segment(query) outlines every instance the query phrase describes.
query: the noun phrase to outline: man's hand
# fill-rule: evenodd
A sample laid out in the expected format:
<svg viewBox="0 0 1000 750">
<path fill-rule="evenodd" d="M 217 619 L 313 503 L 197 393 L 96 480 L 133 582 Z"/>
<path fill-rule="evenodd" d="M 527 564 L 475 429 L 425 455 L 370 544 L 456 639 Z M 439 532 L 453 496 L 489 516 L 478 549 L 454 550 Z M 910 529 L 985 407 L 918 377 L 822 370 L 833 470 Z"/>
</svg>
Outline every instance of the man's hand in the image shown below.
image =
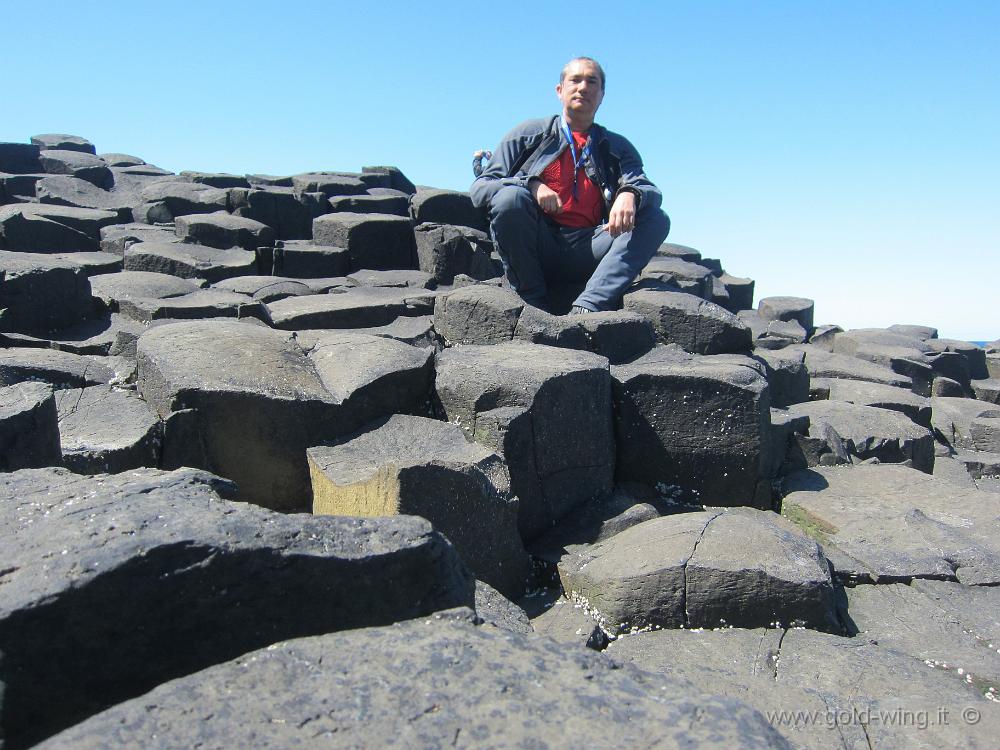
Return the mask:
<svg viewBox="0 0 1000 750">
<path fill-rule="evenodd" d="M 633 230 L 635 225 L 636 203 L 636 197 L 634 193 L 627 191 L 622 191 L 617 196 L 610 210 L 607 225 L 607 231 L 613 237 L 617 237 L 622 234 Z"/>
<path fill-rule="evenodd" d="M 529 183 L 529 188 L 534 199 L 541 209 L 545 212 L 551 214 L 559 214 L 562 210 L 562 203 L 557 193 L 547 186 L 541 180 L 533 179 Z"/>
</svg>

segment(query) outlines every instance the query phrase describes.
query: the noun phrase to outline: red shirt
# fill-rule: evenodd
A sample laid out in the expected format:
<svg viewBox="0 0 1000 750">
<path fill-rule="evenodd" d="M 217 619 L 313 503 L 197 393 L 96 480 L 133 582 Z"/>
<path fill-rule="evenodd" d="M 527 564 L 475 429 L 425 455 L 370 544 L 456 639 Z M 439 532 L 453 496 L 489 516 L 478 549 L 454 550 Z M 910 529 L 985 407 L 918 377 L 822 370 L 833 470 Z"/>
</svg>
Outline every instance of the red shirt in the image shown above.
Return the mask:
<svg viewBox="0 0 1000 750">
<path fill-rule="evenodd" d="M 562 225 L 572 227 L 592 227 L 602 223 L 603 215 L 603 203 L 600 189 L 590 180 L 582 166 L 577 172 L 575 199 L 573 194 L 574 176 L 574 166 L 572 150 L 567 146 L 560 156 L 547 166 L 540 176 L 543 183 L 558 194 L 562 204 L 562 211 L 557 214 L 549 214 L 553 220 Z M 584 134 L 572 132 L 578 158 L 586 144 L 588 137 Z"/>
</svg>

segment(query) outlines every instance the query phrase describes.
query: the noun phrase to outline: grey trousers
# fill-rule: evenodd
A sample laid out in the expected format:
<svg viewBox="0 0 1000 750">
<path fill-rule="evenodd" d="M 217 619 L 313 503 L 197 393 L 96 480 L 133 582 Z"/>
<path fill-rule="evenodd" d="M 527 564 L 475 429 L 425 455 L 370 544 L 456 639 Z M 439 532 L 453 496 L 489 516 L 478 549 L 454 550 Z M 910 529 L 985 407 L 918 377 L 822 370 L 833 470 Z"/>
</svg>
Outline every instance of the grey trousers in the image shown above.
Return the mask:
<svg viewBox="0 0 1000 750">
<path fill-rule="evenodd" d="M 663 210 L 640 205 L 633 230 L 613 238 L 601 227 L 571 228 L 558 225 L 542 211 L 526 188 L 515 186 L 504 186 L 493 196 L 490 207 L 491 231 L 510 286 L 526 303 L 548 310 L 547 293 L 549 284 L 578 283 L 583 289 L 572 303 L 592 311 L 615 310 L 620 306 L 621 296 L 655 254 L 669 232 L 670 222 Z"/>
</svg>

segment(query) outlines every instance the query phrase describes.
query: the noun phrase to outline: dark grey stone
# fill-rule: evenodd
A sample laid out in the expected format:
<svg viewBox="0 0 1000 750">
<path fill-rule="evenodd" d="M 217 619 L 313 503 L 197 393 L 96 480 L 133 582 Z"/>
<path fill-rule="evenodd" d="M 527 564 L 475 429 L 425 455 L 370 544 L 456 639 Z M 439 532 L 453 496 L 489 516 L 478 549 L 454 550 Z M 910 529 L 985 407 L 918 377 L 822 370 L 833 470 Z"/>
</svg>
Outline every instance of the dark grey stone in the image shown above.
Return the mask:
<svg viewBox="0 0 1000 750">
<path fill-rule="evenodd" d="M 943 441 L 954 449 L 975 450 L 976 446 L 971 434 L 971 423 L 981 417 L 1000 417 L 1000 406 L 975 399 L 956 397 L 931 397 L 932 426 L 938 439 Z"/>
<path fill-rule="evenodd" d="M 655 256 L 640 274 L 637 284 L 640 289 L 644 287 L 664 291 L 676 291 L 687 292 L 707 300 L 712 298 L 714 286 L 714 277 L 710 269 L 696 263 L 685 260 L 681 257 Z"/>
<path fill-rule="evenodd" d="M 732 276 L 724 272 L 717 280 L 723 284 L 728 297 L 727 303 L 723 305 L 729 311 L 735 313 L 741 310 L 750 310 L 753 306 L 753 300 L 755 283 L 753 279 Z"/>
<path fill-rule="evenodd" d="M 247 295 L 258 301 L 265 303 L 273 302 L 288 297 L 309 295 L 314 293 L 312 289 L 298 280 L 274 276 L 238 276 L 217 282 L 211 286 L 215 288 Z"/>
<path fill-rule="evenodd" d="M 37 382 L 23 382 L 15 385 L 0 387 L 0 472 L 8 472 L 20 469 L 60 465 L 61 460 L 59 445 L 60 434 L 52 386 Z"/>
<path fill-rule="evenodd" d="M 502 268 L 498 269 L 491 257 L 493 245 L 486 233 L 469 227 L 431 223 L 423 223 L 414 227 L 418 265 L 420 270 L 428 272 L 437 284 L 452 284 L 455 276 L 461 274 L 480 280 L 492 278 L 502 274 Z"/>
<path fill-rule="evenodd" d="M 66 134 L 41 134 L 31 137 L 30 142 L 34 145 L 41 149 L 46 150 L 50 149 L 72 151 L 96 155 L 96 149 L 93 143 L 86 139 L 79 136 Z"/>
<path fill-rule="evenodd" d="M 48 174 L 70 175 L 91 183 L 99 188 L 107 189 L 113 185 L 113 175 L 105 162 L 95 155 L 84 152 L 68 150 L 52 150 L 42 149 L 39 155 L 39 161 L 44 172 Z"/>
<path fill-rule="evenodd" d="M 165 421 L 174 412 L 193 410 L 186 424 L 178 424 L 177 439 L 187 442 L 195 434 L 196 442 L 183 446 L 185 458 L 196 465 L 236 481 L 243 499 L 280 510 L 305 509 L 312 505 L 305 449 L 354 431 L 367 422 L 397 410 L 413 409 L 426 400 L 432 378 L 430 353 L 389 339 L 334 333 L 305 352 L 290 334 L 238 321 L 200 321 L 151 327 L 138 341 L 138 391 Z M 165 435 L 164 453 L 178 449 L 168 428 Z"/>
<path fill-rule="evenodd" d="M 813 300 L 805 298 L 785 296 L 776 296 L 761 299 L 758 304 L 758 312 L 764 319 L 787 321 L 796 320 L 808 333 L 813 327 L 813 320 L 814 304 Z"/>
<path fill-rule="evenodd" d="M 218 188 L 250 188 L 250 183 L 245 176 L 234 175 L 223 173 L 209 173 L 184 170 L 178 176 L 194 183 L 203 184 Z"/>
<path fill-rule="evenodd" d="M 991 403 L 1000 406 L 1000 378 L 990 378 L 986 379 L 975 380 L 971 382 L 972 390 L 977 399 Z"/>
<path fill-rule="evenodd" d="M 144 202 L 133 211 L 135 221 L 145 223 L 172 222 L 176 216 L 229 210 L 229 195 L 227 190 L 185 181 L 171 180 L 154 182 L 142 188 L 141 195 Z"/>
<path fill-rule="evenodd" d="M 982 479 L 995 479 L 1000 478 L 1000 452 L 975 451 L 957 450 L 953 459 L 963 464 L 971 477 L 977 482 Z"/>
<path fill-rule="evenodd" d="M 400 514 L 423 516 L 448 538 L 475 576 L 511 598 L 523 595 L 531 566 L 517 531 L 518 500 L 511 495 L 509 475 L 501 457 L 484 447 L 468 441 L 457 426 L 421 417 L 396 415 L 330 445 L 310 448 L 307 452 L 311 476 L 314 514 L 376 517 Z"/>
<path fill-rule="evenodd" d="M 986 353 L 984 348 L 967 341 L 933 338 L 924 342 L 936 352 L 952 352 L 960 354 L 967 362 L 969 375 L 972 380 L 984 379 L 989 377 L 985 359 Z"/>
<path fill-rule="evenodd" d="M 468 193 L 464 193 L 448 190 L 420 187 L 410 199 L 410 215 L 416 224 L 431 222 L 439 224 L 466 226 L 485 232 L 489 230 L 484 212 L 474 206 Z"/>
<path fill-rule="evenodd" d="M 842 378 L 872 382 L 907 388 L 912 388 L 912 379 L 898 374 L 887 367 L 846 355 L 829 352 L 813 344 L 790 346 L 788 351 L 798 351 L 804 353 L 804 362 L 811 378 Z"/>
<path fill-rule="evenodd" d="M 246 195 L 246 205 L 234 209 L 235 214 L 264 223 L 273 229 L 277 238 L 283 240 L 309 240 L 312 236 L 312 221 L 329 210 L 326 196 L 321 192 L 298 192 L 290 188 L 273 187 L 262 190 L 250 190 Z"/>
<path fill-rule="evenodd" d="M 196 244 L 152 242 L 142 242 L 130 245 L 125 251 L 124 262 L 125 270 L 163 273 L 183 278 L 195 278 L 215 282 L 235 276 L 257 274 L 257 261 L 254 253 L 238 248 L 219 249 Z"/>
<path fill-rule="evenodd" d="M 85 474 L 116 473 L 141 467 L 155 467 L 159 464 L 161 435 L 160 419 L 154 411 L 134 392 L 102 385 L 78 389 L 65 389 L 56 392 L 55 398 L 59 421 L 59 433 L 63 465 L 72 471 Z"/>
<path fill-rule="evenodd" d="M 313 222 L 313 238 L 316 243 L 347 248 L 351 270 L 363 269 L 386 270 L 417 268 L 413 225 L 408 218 L 384 214 L 362 214 L 346 212 L 337 212 L 318 217 Z"/>
<path fill-rule="evenodd" d="M 365 195 L 336 196 L 329 199 L 329 205 L 333 212 L 342 211 L 357 213 L 376 213 L 403 216 L 409 216 L 409 198 L 404 195 Z"/>
<path fill-rule="evenodd" d="M 832 353 L 835 339 L 844 330 L 839 326 L 835 325 L 823 324 L 815 327 L 808 340 L 808 343 L 819 349 Z"/>
<path fill-rule="evenodd" d="M 41 172 L 41 166 L 39 162 L 40 147 L 34 144 L 2 142 L 0 146 L 0 172 L 14 174 L 27 174 Z"/>
<path fill-rule="evenodd" d="M 374 747 L 401 743 L 411 747 L 476 746 L 550 747 L 627 746 L 653 742 L 657 747 L 788 748 L 787 742 L 761 716 L 735 700 L 692 694 L 689 682 L 653 676 L 631 666 L 622 667 L 602 655 L 470 624 L 465 616 L 450 614 L 378 629 L 288 642 L 170 685 L 106 713 L 53 739 L 49 747 L 98 747 L 111 735 L 121 744 L 149 743 L 154 733 L 162 746 L 251 745 L 262 748 L 331 746 Z M 276 705 L 284 706 L 278 721 L 254 722 L 251 717 L 272 716 Z M 198 704 L 201 718 L 192 722 L 189 708 Z"/>
<path fill-rule="evenodd" d="M 88 181 L 76 177 L 64 175 L 46 176 L 36 183 L 36 195 L 41 203 L 103 210 L 116 212 L 119 222 L 131 222 L 133 208 L 142 201 L 136 193 L 125 191 L 117 191 L 101 188 Z"/>
<path fill-rule="evenodd" d="M 292 176 L 292 187 L 300 193 L 313 192 L 323 193 L 326 198 L 341 195 L 360 195 L 365 193 L 367 185 L 355 175 L 331 172 L 316 172 L 296 175 Z"/>
<path fill-rule="evenodd" d="M 910 460 L 914 468 L 929 473 L 933 470 L 934 450 L 934 438 L 928 428 L 920 426 L 898 411 L 830 400 L 796 404 L 789 407 L 789 412 L 794 415 L 807 415 L 812 423 L 824 422 L 830 424 L 843 439 L 848 452 L 862 460 L 876 458 L 883 463 L 899 463 Z"/>
<path fill-rule="evenodd" d="M 346 248 L 314 244 L 310 241 L 286 240 L 275 250 L 275 272 L 288 277 L 306 279 L 336 277 L 345 276 L 350 270 L 350 258 Z"/>
<path fill-rule="evenodd" d="M 92 287 L 82 266 L 63 258 L 42 254 L 0 251 L 0 307 L 6 310 L 2 328 L 35 335 L 43 335 L 71 325 L 93 314 L 94 308 L 91 292 Z"/>
<path fill-rule="evenodd" d="M 99 249 L 99 233 L 101 228 L 119 221 L 115 212 L 84 208 L 33 203 L 28 204 L 20 203 L 0 207 L 0 233 L 4 247 L 11 250 L 46 252 L 94 251 Z"/>
<path fill-rule="evenodd" d="M 101 300 L 106 307 L 114 311 L 118 310 L 119 303 L 124 300 L 151 298 L 160 299 L 185 295 L 197 291 L 201 285 L 196 281 L 180 278 L 170 274 L 145 271 L 122 271 L 115 273 L 98 275 L 90 278 L 90 286 L 94 297 Z"/>
<path fill-rule="evenodd" d="M 564 590 L 583 600 L 591 614 L 612 635 L 649 627 L 754 627 L 783 622 L 827 630 L 838 629 L 829 566 L 819 546 L 784 519 L 768 511 L 745 510 L 701 511 L 671 515 L 641 523 L 590 547 L 575 550 L 560 561 L 559 571 Z"/>
<path fill-rule="evenodd" d="M 433 380 L 433 350 L 414 347 L 391 338 L 348 331 L 330 331 L 310 342 L 301 344 L 318 376 L 339 407 L 336 429 L 314 441 L 312 445 L 318 445 L 355 431 L 374 420 L 393 414 L 414 414 L 425 411 Z"/>
<path fill-rule="evenodd" d="M 890 325 L 887 330 L 894 333 L 898 333 L 923 340 L 937 338 L 938 332 L 937 328 L 921 325 L 899 324 Z"/>
<path fill-rule="evenodd" d="M 992 493 L 957 486 L 952 482 L 907 467 L 884 464 L 847 467 L 817 468 L 785 476 L 782 513 L 800 525 L 826 548 L 843 554 L 836 564 L 838 574 L 861 581 L 908 582 L 918 577 L 957 581 L 970 585 L 996 585 L 1000 578 L 1000 521 Z"/>
<path fill-rule="evenodd" d="M 79 265 L 88 277 L 104 274 L 118 272 L 124 269 L 122 257 L 104 252 L 97 251 L 91 252 L 55 253 L 50 254 L 54 261 L 65 261 Z"/>
<path fill-rule="evenodd" d="M 871 748 L 991 747 L 997 721 L 989 703 L 968 685 L 962 685 L 956 675 L 866 638 L 846 638 L 803 629 L 763 629 L 667 630 L 639 634 L 617 640 L 608 647 L 608 654 L 669 678 L 689 680 L 701 691 L 746 701 L 771 719 L 772 725 L 797 747 L 812 750 Z"/>
<path fill-rule="evenodd" d="M 374 175 L 388 178 L 388 188 L 402 192 L 408 195 L 412 195 L 416 192 L 416 188 L 412 182 L 404 175 L 400 169 L 394 166 L 367 166 L 362 168 L 361 180 L 365 180 L 367 175 Z"/>
<path fill-rule="evenodd" d="M 966 390 L 961 383 L 946 377 L 936 377 L 933 382 L 929 396 L 933 397 L 964 398 L 967 396 Z"/>
<path fill-rule="evenodd" d="M 907 389 L 875 383 L 837 378 L 818 378 L 815 383 L 816 387 L 825 389 L 830 400 L 841 401 L 900 412 L 918 425 L 929 429 L 931 425 L 931 400 L 915 394 Z"/>
<path fill-rule="evenodd" d="M 771 506 L 766 484 L 770 469 L 770 396 L 762 365 L 749 358 L 736 355 L 701 356 L 688 354 L 676 347 L 659 347 L 635 361 L 612 369 L 618 451 L 616 476 L 619 481 L 635 481 L 651 487 L 677 485 L 701 504 Z"/>
<path fill-rule="evenodd" d="M 356 328 L 386 325 L 403 316 L 417 316 L 430 314 L 434 307 L 434 293 L 425 290 L 384 288 L 365 288 L 361 287 L 335 293 L 288 298 L 271 303 L 267 307 L 271 323 L 275 328 L 289 330 L 320 328 Z"/>
<path fill-rule="evenodd" d="M 1000 415 L 996 416 L 978 417 L 973 419 L 969 424 L 968 434 L 975 450 L 1000 453 Z"/>
<path fill-rule="evenodd" d="M 752 357 L 765 366 L 765 376 L 769 385 L 772 406 L 781 408 L 809 400 L 811 383 L 809 373 L 804 364 L 804 353 L 794 351 L 757 349 Z"/>
<path fill-rule="evenodd" d="M 103 153 L 98 156 L 110 167 L 125 167 L 146 165 L 145 161 L 132 155 L 120 153 Z"/>
<path fill-rule="evenodd" d="M 476 583 L 475 602 L 476 615 L 489 624 L 505 631 L 527 635 L 533 632 L 533 628 L 525 611 L 520 607 L 491 586 L 477 579 Z"/>
<path fill-rule="evenodd" d="M 445 350 L 438 356 L 435 390 L 444 417 L 462 427 L 471 438 L 498 451 L 506 460 L 511 472 L 512 489 L 521 501 L 517 526 L 526 541 L 538 536 L 582 502 L 610 491 L 614 467 L 614 439 L 612 430 L 610 380 L 607 360 L 594 354 L 511 341 L 493 346 L 464 346 Z"/>
<path fill-rule="evenodd" d="M 121 363 L 108 358 L 74 354 L 57 350 L 19 347 L 0 349 L 0 385 L 10 385 L 35 380 L 52 384 L 56 389 L 80 387 L 109 383 L 118 380 L 115 370 Z"/>
<path fill-rule="evenodd" d="M 145 328 L 142 324 L 115 313 L 106 313 L 98 317 L 81 321 L 67 328 L 54 332 L 46 342 L 49 347 L 55 349 L 76 354 L 87 354 L 103 356 L 134 356 L 134 341 Z M 129 341 L 132 345 L 129 350 Z"/>
<path fill-rule="evenodd" d="M 247 295 L 214 288 L 198 290 L 184 295 L 159 298 L 147 297 L 135 297 L 119 300 L 118 306 L 122 315 L 134 320 L 146 323 L 156 320 L 172 319 L 183 320 L 214 318 L 255 318 L 265 322 L 267 318 L 266 308 L 264 304 Z"/>
<path fill-rule="evenodd" d="M 275 237 L 274 231 L 263 223 L 224 212 L 215 212 L 208 214 L 198 214 L 175 217 L 175 232 L 178 238 L 215 248 L 225 249 L 238 247 L 251 252 L 260 247 L 274 245 Z"/>
<path fill-rule="evenodd" d="M 485 285 L 471 285 L 442 295 L 435 306 L 434 314 L 436 330 L 449 345 L 462 344 L 493 344 L 511 340 L 525 304 L 518 296 L 507 290 Z"/>
<path fill-rule="evenodd" d="M 473 602 L 474 583 L 445 541 L 425 521 L 415 518 L 355 519 L 288 516 L 220 499 L 211 486 L 226 487 L 218 479 L 189 469 L 168 473 L 149 469 L 92 478 L 50 468 L 0 475 L 0 527 L 6 559 L 0 605 L 0 639 L 6 646 L 0 677 L 5 685 L 2 710 L 4 733 L 11 746 L 27 746 L 110 706 L 140 695 L 164 682 L 288 638 L 387 623 Z"/>
<path fill-rule="evenodd" d="M 686 351 L 697 354 L 715 354 L 750 351 L 750 331 L 731 313 L 719 306 L 689 294 L 664 291 L 641 290 L 625 294 L 623 302 L 625 310 L 640 314 L 652 323 L 658 339 L 663 344 L 677 343 Z"/>
<path fill-rule="evenodd" d="M 658 256 L 678 258 L 687 262 L 696 263 L 701 260 L 701 252 L 688 246 L 672 243 L 663 243 L 657 251 Z"/>
<path fill-rule="evenodd" d="M 424 289 L 431 288 L 435 286 L 429 274 L 423 271 L 415 270 L 374 270 L 362 269 L 348 274 L 347 279 L 359 287 L 409 288 Z"/>
<path fill-rule="evenodd" d="M 131 222 L 124 224 L 115 224 L 104 227 L 100 230 L 100 247 L 102 251 L 123 258 L 127 247 L 133 244 L 141 242 L 182 242 L 176 236 L 172 226 L 156 226 Z"/>
<path fill-rule="evenodd" d="M 627 491 L 620 489 L 611 494 L 593 499 L 580 506 L 550 531 L 532 543 L 529 550 L 534 558 L 554 566 L 568 553 L 584 549 L 589 545 L 602 541 L 638 524 L 658 517 L 665 512 L 679 512 L 686 509 L 661 497 L 648 498 L 651 501 L 641 501 Z"/>
<path fill-rule="evenodd" d="M 745 309 L 738 312 L 737 317 L 739 321 L 750 329 L 754 348 L 760 350 L 777 350 L 796 344 L 803 344 L 808 337 L 807 331 L 795 320 L 789 321 L 773 320 L 762 317 L 758 311 Z"/>
</svg>

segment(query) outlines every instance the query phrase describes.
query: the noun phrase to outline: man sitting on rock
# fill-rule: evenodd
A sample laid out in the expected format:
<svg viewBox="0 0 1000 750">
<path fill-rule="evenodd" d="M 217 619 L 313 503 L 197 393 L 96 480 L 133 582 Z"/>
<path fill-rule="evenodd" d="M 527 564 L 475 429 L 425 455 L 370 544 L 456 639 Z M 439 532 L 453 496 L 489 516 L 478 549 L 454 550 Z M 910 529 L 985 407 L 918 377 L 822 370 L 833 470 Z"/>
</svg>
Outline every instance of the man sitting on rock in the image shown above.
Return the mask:
<svg viewBox="0 0 1000 750">
<path fill-rule="evenodd" d="M 623 137 L 593 122 L 605 92 L 605 73 L 597 61 L 581 56 L 570 61 L 562 70 L 556 92 L 562 105 L 562 115 L 525 121 L 506 134 L 470 190 L 474 204 L 488 210 L 491 230 L 511 288 L 530 305 L 549 310 L 547 286 L 567 282 L 585 286 L 572 304 L 570 314 L 618 309 L 623 293 L 657 251 L 669 231 L 669 219 L 660 208 L 661 194 L 644 173 L 641 159 L 635 148 Z"/>
</svg>

